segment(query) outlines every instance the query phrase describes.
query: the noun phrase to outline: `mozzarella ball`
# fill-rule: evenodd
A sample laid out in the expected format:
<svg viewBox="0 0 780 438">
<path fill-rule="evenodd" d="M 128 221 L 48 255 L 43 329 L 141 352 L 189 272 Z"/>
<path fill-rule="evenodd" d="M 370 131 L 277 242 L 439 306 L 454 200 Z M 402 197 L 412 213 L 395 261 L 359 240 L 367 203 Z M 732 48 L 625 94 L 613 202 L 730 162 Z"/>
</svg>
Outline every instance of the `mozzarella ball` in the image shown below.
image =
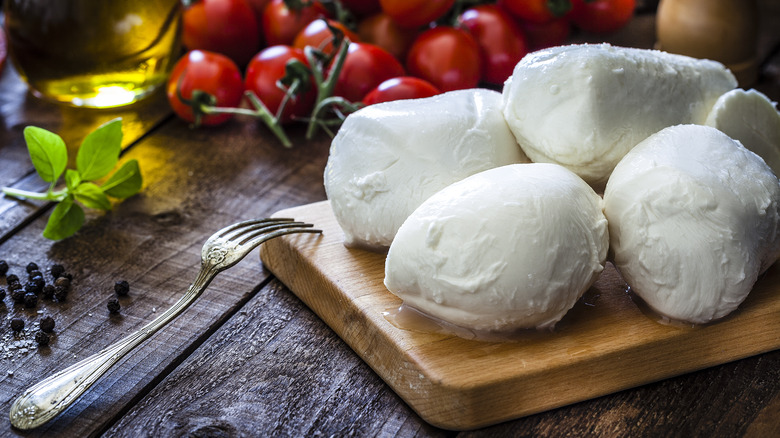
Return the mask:
<svg viewBox="0 0 780 438">
<path fill-rule="evenodd" d="M 560 320 L 597 278 L 604 266 L 608 247 L 607 223 L 601 209 L 601 198 L 580 178 L 563 167 L 552 164 L 515 164 L 481 172 L 449 186 L 429 198 L 403 223 L 387 254 L 384 285 L 407 305 L 434 317 L 467 329 L 501 332 L 527 328 L 550 328 Z"/>
<path fill-rule="evenodd" d="M 481 171 L 508 164 L 528 161 L 509 130 L 501 113 L 501 93 L 484 89 L 472 89 L 451 92 L 429 98 L 393 101 L 365 107 L 348 116 L 332 143 L 324 176 L 325 190 L 336 218 L 343 231 L 346 245 L 380 249 L 389 247 L 398 229 L 411 212 L 432 194 L 454 182 Z"/>
<path fill-rule="evenodd" d="M 659 314 L 673 320 L 694 323 L 706 323 L 723 317 L 736 309 L 748 295 L 759 274 L 768 268 L 780 255 L 780 183 L 762 159 L 718 130 L 707 126 L 681 125 L 664 129 L 636 146 L 616 167 L 606 187 L 604 201 L 615 265 L 636 294 Z"/>
<path fill-rule="evenodd" d="M 703 124 L 717 97 L 737 86 L 734 76 L 720 63 L 657 51 L 616 47 L 607 44 L 591 45 L 586 44 L 556 47 L 529 54 L 518 63 L 503 89 L 505 118 L 524 151 L 532 161 L 557 163 L 569 168 L 598 189 L 603 188 L 613 168 L 630 149 L 650 135 L 667 126 L 686 123 Z"/>
</svg>

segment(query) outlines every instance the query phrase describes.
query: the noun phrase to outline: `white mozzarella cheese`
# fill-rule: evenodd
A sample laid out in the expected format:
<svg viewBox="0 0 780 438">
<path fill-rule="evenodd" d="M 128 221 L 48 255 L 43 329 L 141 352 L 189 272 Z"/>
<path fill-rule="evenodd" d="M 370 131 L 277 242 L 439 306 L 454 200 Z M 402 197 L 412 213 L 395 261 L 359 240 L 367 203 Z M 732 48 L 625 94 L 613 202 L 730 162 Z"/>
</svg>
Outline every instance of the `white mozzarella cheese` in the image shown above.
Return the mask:
<svg viewBox="0 0 780 438">
<path fill-rule="evenodd" d="M 780 183 L 762 159 L 713 127 L 694 125 L 682 125 L 667 128 L 643 141 L 624 157 L 613 171 L 604 193 L 605 213 L 609 223 L 611 251 L 615 265 L 636 294 L 658 313 L 673 320 L 695 323 L 706 323 L 723 317 L 736 309 L 749 293 L 759 274 L 768 268 L 780 255 Z"/>
<path fill-rule="evenodd" d="M 595 187 L 602 188 L 615 165 L 630 149 L 650 135 L 667 126 L 688 123 L 703 124 L 717 97 L 737 86 L 734 76 L 720 63 L 657 51 L 616 47 L 607 44 L 591 45 L 586 44 L 556 47 L 532 53 L 521 60 L 504 86 L 504 112 L 507 122 L 524 151 L 532 161 L 557 163 L 569 168 Z"/>
<path fill-rule="evenodd" d="M 510 331 L 523 328 L 549 328 L 559 321 L 596 279 L 604 267 L 608 246 L 607 224 L 601 208 L 601 198 L 580 178 L 561 166 L 541 163 L 509 165 L 481 172 L 449 186 L 429 198 L 403 223 L 388 252 L 385 270 L 385 286 L 408 305 L 429 315 L 458 326 L 479 331 Z"/>
<path fill-rule="evenodd" d="M 338 222 L 344 233 L 345 245 L 387 249 L 396 232 L 408 215 L 432 194 L 452 183 L 478 172 L 503 165 L 528 161 L 509 130 L 501 112 L 501 93 L 483 89 L 472 89 L 451 92 L 429 98 L 397 101 L 368 106 L 348 116 L 332 143 L 324 177 L 325 189 Z"/>
</svg>

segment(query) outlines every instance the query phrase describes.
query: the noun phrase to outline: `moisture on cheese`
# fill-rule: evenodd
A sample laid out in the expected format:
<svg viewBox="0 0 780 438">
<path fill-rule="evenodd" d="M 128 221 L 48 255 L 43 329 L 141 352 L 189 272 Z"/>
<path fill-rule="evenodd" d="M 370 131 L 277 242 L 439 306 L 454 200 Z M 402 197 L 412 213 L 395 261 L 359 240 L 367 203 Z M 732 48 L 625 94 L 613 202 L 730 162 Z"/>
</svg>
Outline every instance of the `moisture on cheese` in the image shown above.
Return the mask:
<svg viewBox="0 0 780 438">
<path fill-rule="evenodd" d="M 325 190 L 338 223 L 343 231 L 346 245 L 379 249 L 387 249 L 404 220 L 429 196 L 452 183 L 478 172 L 499 166 L 528 161 L 509 130 L 501 112 L 501 93 L 484 89 L 471 89 L 451 92 L 428 98 L 388 102 L 369 106 L 349 115 L 333 140 L 324 176 Z"/>
<path fill-rule="evenodd" d="M 518 63 L 503 89 L 505 118 L 520 145 L 532 161 L 557 163 L 569 168 L 595 187 L 603 188 L 613 168 L 630 149 L 650 135 L 668 126 L 690 123 L 703 124 L 710 110 L 720 95 L 736 87 L 737 83 L 733 75 L 720 63 L 657 51 L 616 47 L 606 44 L 590 45 L 586 44 L 556 47 L 531 53 Z"/>
<path fill-rule="evenodd" d="M 654 311 L 672 320 L 694 323 L 706 323 L 726 316 L 740 305 L 751 290 L 759 275 L 780 257 L 780 182 L 761 158 L 721 132 L 711 127 L 694 125 L 681 125 L 664 129 L 639 144 L 621 160 L 612 173 L 604 193 L 604 211 L 609 223 L 610 243 L 615 265 L 631 288 Z"/>
<path fill-rule="evenodd" d="M 503 332 L 529 328 L 550 328 L 560 320 L 597 278 L 604 266 L 609 241 L 606 220 L 602 212 L 601 198 L 580 177 L 556 164 L 534 163 L 509 165 L 481 172 L 448 186 L 425 201 L 402 225 L 388 252 L 385 269 L 385 286 L 408 306 L 451 324 L 481 332 Z"/>
</svg>

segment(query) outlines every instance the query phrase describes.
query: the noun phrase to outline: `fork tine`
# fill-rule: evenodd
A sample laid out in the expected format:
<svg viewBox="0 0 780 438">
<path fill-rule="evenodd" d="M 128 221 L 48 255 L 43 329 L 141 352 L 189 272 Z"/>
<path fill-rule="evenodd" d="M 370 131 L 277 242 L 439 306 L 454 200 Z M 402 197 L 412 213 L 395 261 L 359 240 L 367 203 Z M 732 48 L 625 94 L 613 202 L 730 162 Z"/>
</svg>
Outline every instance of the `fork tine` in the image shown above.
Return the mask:
<svg viewBox="0 0 780 438">
<path fill-rule="evenodd" d="M 300 222 L 290 222 L 288 223 L 269 225 L 263 227 L 250 230 L 243 234 L 235 236 L 230 240 L 242 239 L 238 243 L 242 245 L 251 240 L 259 236 L 270 234 L 278 230 L 303 230 L 314 226 L 311 224 Z"/>
<path fill-rule="evenodd" d="M 300 225 L 293 227 L 276 229 L 270 232 L 254 233 L 250 236 L 248 236 L 240 242 L 240 244 L 249 246 L 253 248 L 269 240 L 283 235 L 301 233 L 316 233 L 314 234 L 322 233 L 322 230 L 318 229 L 314 229 L 312 224 L 299 223 Z"/>
<path fill-rule="evenodd" d="M 268 224 L 290 223 L 295 220 L 291 218 L 265 218 L 263 219 L 259 219 L 249 220 L 233 224 L 222 229 L 215 234 L 216 237 L 229 239 L 236 236 L 235 235 L 243 233 L 249 230 L 264 226 Z"/>
</svg>

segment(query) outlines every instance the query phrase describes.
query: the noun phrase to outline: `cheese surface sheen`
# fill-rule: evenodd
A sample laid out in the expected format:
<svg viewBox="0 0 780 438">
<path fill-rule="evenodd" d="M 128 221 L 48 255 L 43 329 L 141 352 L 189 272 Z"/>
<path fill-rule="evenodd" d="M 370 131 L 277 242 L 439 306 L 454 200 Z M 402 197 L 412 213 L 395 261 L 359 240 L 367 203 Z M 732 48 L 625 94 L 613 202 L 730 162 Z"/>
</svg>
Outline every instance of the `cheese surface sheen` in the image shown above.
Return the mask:
<svg viewBox="0 0 780 438">
<path fill-rule="evenodd" d="M 759 275 L 780 257 L 780 182 L 761 158 L 721 132 L 711 127 L 694 125 L 679 125 L 662 130 L 636 146 L 615 168 L 604 192 L 604 211 L 609 223 L 611 251 L 615 265 L 634 292 L 659 314 L 676 321 L 706 323 L 723 317 L 736 309 L 748 295 Z"/>
<path fill-rule="evenodd" d="M 429 98 L 394 101 L 367 106 L 349 115 L 333 140 L 324 176 L 325 190 L 337 220 L 344 233 L 346 245 L 380 249 L 388 247 L 402 223 L 413 210 L 432 194 L 454 182 L 481 171 L 504 165 L 528 161 L 505 122 L 501 109 L 501 94 L 484 88 L 449 92 Z"/>
<path fill-rule="evenodd" d="M 720 63 L 652 50 L 616 47 L 606 44 L 585 44 L 555 47 L 529 54 L 518 63 L 503 89 L 505 119 L 531 161 L 557 163 L 569 168 L 595 187 L 602 188 L 615 165 L 630 149 L 650 135 L 668 126 L 687 123 L 704 124 L 710 110 L 720 95 L 736 87 L 737 83 L 733 75 Z"/>
<path fill-rule="evenodd" d="M 529 328 L 550 328 L 565 315 L 603 270 L 608 248 L 607 224 L 601 208 L 601 198 L 580 178 L 561 166 L 543 163 L 509 165 L 481 172 L 449 186 L 429 198 L 404 222 L 388 252 L 385 270 L 385 286 L 408 305 L 429 315 L 463 328 L 498 332 Z"/>
</svg>

